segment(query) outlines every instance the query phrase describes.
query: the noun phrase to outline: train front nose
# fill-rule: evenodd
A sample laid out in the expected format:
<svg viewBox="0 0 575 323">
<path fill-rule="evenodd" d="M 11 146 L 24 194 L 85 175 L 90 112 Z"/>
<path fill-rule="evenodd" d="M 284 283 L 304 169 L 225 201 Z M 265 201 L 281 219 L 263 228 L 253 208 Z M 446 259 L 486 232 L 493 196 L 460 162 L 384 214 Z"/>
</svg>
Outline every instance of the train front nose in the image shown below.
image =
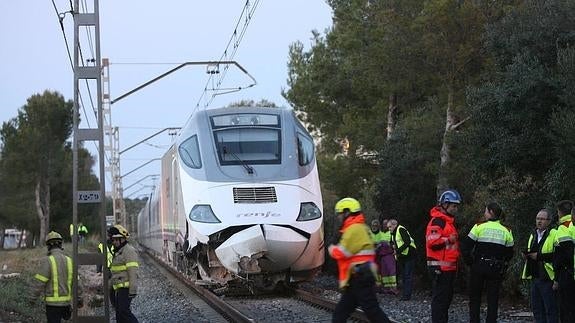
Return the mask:
<svg viewBox="0 0 575 323">
<path fill-rule="evenodd" d="M 286 270 L 295 262 L 305 250 L 308 242 L 308 238 L 290 228 L 269 224 L 261 224 L 252 226 L 236 233 L 221 244 L 215 251 L 216 254 L 221 263 L 229 270 L 235 273 L 254 273 Z"/>
</svg>

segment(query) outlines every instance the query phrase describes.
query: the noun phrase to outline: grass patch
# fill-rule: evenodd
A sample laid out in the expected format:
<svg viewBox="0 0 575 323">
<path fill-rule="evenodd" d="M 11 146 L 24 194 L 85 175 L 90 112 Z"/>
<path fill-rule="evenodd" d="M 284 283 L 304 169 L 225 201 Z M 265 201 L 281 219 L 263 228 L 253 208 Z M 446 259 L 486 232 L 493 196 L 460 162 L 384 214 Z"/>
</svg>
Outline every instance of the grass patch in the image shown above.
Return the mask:
<svg viewBox="0 0 575 323">
<path fill-rule="evenodd" d="M 40 265 L 40 260 L 47 255 L 47 250 L 44 246 L 30 249 L 20 249 L 0 250 L 0 270 L 6 265 L 6 270 L 2 270 L 1 274 L 19 273 L 19 276 L 5 279 L 0 279 L 0 322 L 42 322 L 46 320 L 45 315 L 45 303 L 41 300 L 41 296 L 36 296 L 35 292 L 38 286 L 37 281 L 34 277 Z M 85 287 L 85 303 L 90 306 L 102 306 L 102 299 L 93 300 L 95 292 Z M 92 241 L 87 241 L 85 245 L 79 246 L 80 252 L 97 252 L 97 243 Z M 72 257 L 72 243 L 64 243 L 64 253 Z M 79 266 L 81 273 L 82 280 L 85 280 L 82 274 L 82 270 L 88 270 L 92 266 Z M 84 307 L 83 311 L 87 312 L 89 308 Z M 98 285 L 98 281 L 92 284 Z M 91 269 L 95 272 L 95 268 Z M 84 281 L 79 284 L 85 283 Z"/>
<path fill-rule="evenodd" d="M 2 320 L 9 321 L 39 322 L 45 320 L 45 312 L 44 305 L 40 298 L 35 296 L 34 292 L 36 287 L 33 276 L 39 264 L 39 260 L 46 255 L 46 249 L 42 248 L 36 248 L 32 249 L 22 249 L 6 251 L 0 251 L 0 269 L 6 265 L 6 270 L 3 270 L 2 274 L 15 273 L 20 273 L 19 276 L 0 280 L 0 316 Z"/>
</svg>

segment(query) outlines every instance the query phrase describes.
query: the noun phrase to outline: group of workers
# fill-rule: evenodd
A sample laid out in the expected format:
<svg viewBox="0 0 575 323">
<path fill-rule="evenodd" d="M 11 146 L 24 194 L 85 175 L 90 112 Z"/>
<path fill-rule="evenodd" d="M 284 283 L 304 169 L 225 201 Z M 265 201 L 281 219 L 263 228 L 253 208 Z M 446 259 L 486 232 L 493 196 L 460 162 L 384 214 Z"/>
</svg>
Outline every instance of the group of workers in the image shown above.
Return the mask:
<svg viewBox="0 0 575 323">
<path fill-rule="evenodd" d="M 128 243 L 129 233 L 122 225 L 115 225 L 107 229 L 108 239 L 105 246 L 101 242 L 99 246 L 100 252 L 107 250 L 108 258 L 106 262 L 106 272 L 109 276 L 109 292 L 110 301 L 115 310 L 117 323 L 125 322 L 130 323 L 138 321 L 131 311 L 131 303 L 137 292 L 137 270 L 139 266 L 138 254 L 135 248 Z M 72 311 L 72 298 L 73 264 L 72 259 L 63 253 L 63 238 L 59 233 L 52 231 L 47 234 L 45 241 L 48 251 L 47 257 L 41 260 L 41 264 L 38 272 L 35 276 L 38 285 L 36 289 L 36 294 L 42 294 L 46 307 L 47 323 L 59 323 L 63 320 L 70 319 Z M 81 308 L 83 302 L 80 297 L 74 305 Z M 73 236 L 73 229 L 70 235 Z"/>
<path fill-rule="evenodd" d="M 497 322 L 500 289 L 509 263 L 513 255 L 514 241 L 511 230 L 502 224 L 503 211 L 499 203 L 491 202 L 485 206 L 483 220 L 473 226 L 466 237 L 460 238 L 454 223 L 462 199 L 458 191 L 450 189 L 441 194 L 436 205 L 431 210 L 425 236 L 425 248 L 428 270 L 432 283 L 431 316 L 432 323 L 445 323 L 449 321 L 449 308 L 453 298 L 455 278 L 460 258 L 469 266 L 469 322 L 480 322 L 480 310 L 483 291 L 487 292 L 487 306 L 486 322 Z M 397 295 L 396 267 L 402 277 L 401 301 L 411 299 L 413 269 L 416 246 L 408 231 L 394 219 L 371 221 L 371 228 L 367 226 L 359 201 L 349 197 L 336 202 L 335 209 L 341 235 L 338 242 L 329 246 L 328 251 L 338 264 L 338 275 L 342 296 L 333 315 L 333 322 L 345 322 L 357 306 L 361 307 L 371 322 L 390 322 L 388 317 L 380 308 L 377 297 L 377 282 L 383 286 L 383 292 Z M 573 201 L 564 200 L 556 204 L 559 223 L 556 229 L 553 225 L 553 210 L 543 209 L 535 217 L 536 226 L 522 252 L 525 262 L 522 278 L 530 281 L 530 300 L 535 322 L 575 322 L 575 308 L 572 303 L 575 299 L 574 255 L 575 228 L 572 222 L 571 213 L 574 206 Z"/>
<path fill-rule="evenodd" d="M 469 295 L 469 319 L 471 323 L 480 322 L 480 309 L 482 293 L 486 289 L 487 303 L 486 322 L 497 322 L 499 293 L 508 264 L 513 255 L 514 240 L 510 229 L 501 224 L 503 213 L 501 206 L 493 201 L 485 206 L 483 221 L 474 225 L 467 236 L 461 239 L 454 224 L 454 219 L 462 202 L 460 194 L 455 190 L 447 190 L 440 195 L 437 205 L 430 210 L 430 219 L 426 229 L 426 250 L 427 266 L 432 282 L 431 316 L 433 323 L 445 323 L 449 321 L 448 311 L 453 298 L 454 283 L 460 257 L 469 267 L 470 276 Z M 338 242 L 329 246 L 328 253 L 337 261 L 339 286 L 343 292 L 333 315 L 333 322 L 345 322 L 356 308 L 361 307 L 371 322 L 391 322 L 379 305 L 376 286 L 380 282 L 385 293 L 398 294 L 396 276 L 396 261 L 402 278 L 402 291 L 401 300 L 410 300 L 412 291 L 412 275 L 415 258 L 416 244 L 407 230 L 394 219 L 384 220 L 382 226 L 377 219 L 368 227 L 359 201 L 348 197 L 336 202 L 335 209 L 341 235 Z M 522 254 L 525 262 L 521 278 L 531 281 L 530 292 L 531 304 L 535 322 L 562 323 L 575 321 L 575 308 L 572 303 L 575 298 L 574 253 L 575 230 L 571 215 L 574 205 L 572 201 L 565 200 L 557 203 L 558 227 L 553 226 L 553 210 L 543 209 L 538 212 L 535 219 L 535 227 Z M 129 232 L 119 224 L 108 228 L 108 245 L 99 244 L 101 253 L 106 247 L 108 252 L 107 270 L 110 275 L 110 301 L 115 309 L 117 322 L 139 322 L 130 310 L 132 300 L 137 294 L 138 253 L 128 242 Z M 47 321 L 51 323 L 70 318 L 72 298 L 72 259 L 63 253 L 62 236 L 53 230 L 45 237 L 48 253 L 35 277 L 44 293 Z"/>
</svg>

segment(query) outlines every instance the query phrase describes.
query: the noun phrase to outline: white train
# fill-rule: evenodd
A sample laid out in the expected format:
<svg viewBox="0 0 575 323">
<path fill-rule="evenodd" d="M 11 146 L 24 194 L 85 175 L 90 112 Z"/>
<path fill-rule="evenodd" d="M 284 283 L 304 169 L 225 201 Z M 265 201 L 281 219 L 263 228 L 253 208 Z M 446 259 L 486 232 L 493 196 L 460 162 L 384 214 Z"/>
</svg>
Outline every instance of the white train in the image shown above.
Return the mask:
<svg viewBox="0 0 575 323">
<path fill-rule="evenodd" d="M 198 111 L 190 118 L 173 145 L 163 157 L 160 183 L 138 216 L 138 241 L 178 269 L 198 279 L 224 285 L 234 282 L 247 282 L 252 287 L 263 289 L 272 288 L 280 281 L 288 283 L 310 279 L 324 263 L 323 208 L 313 139 L 297 119 L 290 108 L 233 107 Z"/>
</svg>

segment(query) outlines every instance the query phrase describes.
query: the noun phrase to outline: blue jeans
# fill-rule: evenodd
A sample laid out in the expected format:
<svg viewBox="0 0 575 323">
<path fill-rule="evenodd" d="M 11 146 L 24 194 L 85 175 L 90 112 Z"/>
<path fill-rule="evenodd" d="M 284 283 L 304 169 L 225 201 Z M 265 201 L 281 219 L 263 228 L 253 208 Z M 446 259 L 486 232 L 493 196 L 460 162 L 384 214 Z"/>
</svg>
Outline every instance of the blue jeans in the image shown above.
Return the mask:
<svg viewBox="0 0 575 323">
<path fill-rule="evenodd" d="M 402 282 L 402 299 L 410 299 L 412 294 L 413 274 L 413 270 L 415 261 L 415 257 L 411 256 L 412 257 L 402 258 L 401 257 L 397 260 L 400 267 L 400 271 Z"/>
<path fill-rule="evenodd" d="M 553 281 L 546 279 L 534 278 L 531 283 L 531 304 L 534 317 L 536 323 L 558 323 L 558 310 L 556 294 L 552 289 Z"/>
</svg>

